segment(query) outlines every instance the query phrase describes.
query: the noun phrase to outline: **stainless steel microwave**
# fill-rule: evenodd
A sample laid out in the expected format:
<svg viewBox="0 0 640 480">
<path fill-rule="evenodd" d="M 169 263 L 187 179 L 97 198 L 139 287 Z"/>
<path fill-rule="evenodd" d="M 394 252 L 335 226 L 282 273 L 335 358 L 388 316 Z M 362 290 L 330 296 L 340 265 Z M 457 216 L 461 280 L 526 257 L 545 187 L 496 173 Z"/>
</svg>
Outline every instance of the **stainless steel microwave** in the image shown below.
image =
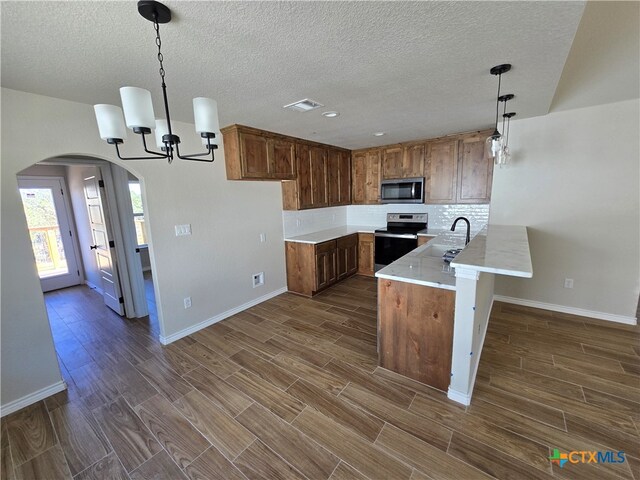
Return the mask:
<svg viewBox="0 0 640 480">
<path fill-rule="evenodd" d="M 424 177 L 409 178 L 382 180 L 380 189 L 381 202 L 386 204 L 407 203 L 424 203 Z"/>
</svg>

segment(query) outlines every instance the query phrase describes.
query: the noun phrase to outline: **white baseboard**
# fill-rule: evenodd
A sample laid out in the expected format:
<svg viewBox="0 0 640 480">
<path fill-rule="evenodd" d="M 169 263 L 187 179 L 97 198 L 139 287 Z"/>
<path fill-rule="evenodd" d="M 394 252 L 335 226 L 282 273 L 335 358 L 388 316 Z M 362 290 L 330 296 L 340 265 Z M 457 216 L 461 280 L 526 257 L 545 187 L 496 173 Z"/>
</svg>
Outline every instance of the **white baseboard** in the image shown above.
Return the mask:
<svg viewBox="0 0 640 480">
<path fill-rule="evenodd" d="M 86 279 L 85 283 L 88 287 L 94 290 L 101 295 L 103 295 L 103 290 L 99 287 L 91 282 L 87 280 Z"/>
<path fill-rule="evenodd" d="M 546 303 L 524 299 L 499 295 L 494 295 L 494 300 L 513 304 L 554 311 L 586 317 L 625 324 L 632 325 L 637 325 L 637 318 L 633 317 L 614 314 L 603 312 L 594 311 L 572 307 Z"/>
<path fill-rule="evenodd" d="M 455 390 L 451 390 L 450 386 L 447 392 L 447 396 L 449 399 L 466 406 L 470 405 L 471 401 L 471 393 L 467 394 L 462 393 Z"/>
<path fill-rule="evenodd" d="M 49 386 L 1 406 L 0 407 L 0 417 L 3 417 L 46 398 L 54 394 L 58 393 L 68 388 L 64 381 L 59 381 Z"/>
<path fill-rule="evenodd" d="M 167 345 L 182 338 L 227 318 L 251 307 L 259 304 L 281 294 L 286 292 L 288 288 L 284 287 L 275 291 L 224 312 L 176 333 L 165 337 L 161 335 L 159 338 L 162 345 Z"/>
</svg>

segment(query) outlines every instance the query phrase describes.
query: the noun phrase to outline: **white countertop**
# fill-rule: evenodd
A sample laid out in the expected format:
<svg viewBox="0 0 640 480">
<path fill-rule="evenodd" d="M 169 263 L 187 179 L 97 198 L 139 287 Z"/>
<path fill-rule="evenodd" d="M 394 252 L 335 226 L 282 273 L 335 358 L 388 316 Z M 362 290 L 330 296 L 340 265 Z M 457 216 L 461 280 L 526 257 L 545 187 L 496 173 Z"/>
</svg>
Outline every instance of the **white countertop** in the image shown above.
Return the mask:
<svg viewBox="0 0 640 480">
<path fill-rule="evenodd" d="M 374 233 L 374 229 L 384 228 L 380 226 L 358 225 L 359 226 L 348 225 L 302 235 L 284 238 L 285 241 L 303 243 L 316 244 L 331 240 L 356 233 Z"/>
<path fill-rule="evenodd" d="M 518 277 L 531 278 L 533 273 L 528 240 L 527 230 L 525 226 L 504 225 L 489 225 L 477 235 L 473 239 L 455 259 L 450 265 L 454 267 Z"/>
<path fill-rule="evenodd" d="M 430 255 L 430 250 L 434 244 L 441 245 L 447 245 L 451 248 L 462 248 L 464 244 L 464 236 L 450 233 L 441 234 L 387 266 L 376 272 L 375 276 L 380 278 L 451 290 L 456 290 L 456 281 L 454 269 L 449 269 L 440 255 L 436 256 Z"/>
<path fill-rule="evenodd" d="M 464 236 L 459 233 L 445 232 L 375 273 L 376 277 L 450 290 L 456 290 L 455 268 L 462 268 L 490 273 L 530 278 L 533 276 L 526 226 L 490 225 L 474 236 L 468 245 L 464 247 Z M 464 248 L 451 263 L 452 271 L 446 271 L 446 265 L 440 255 L 434 255 L 434 248 L 441 250 L 446 249 L 445 245 L 451 248 Z"/>
</svg>

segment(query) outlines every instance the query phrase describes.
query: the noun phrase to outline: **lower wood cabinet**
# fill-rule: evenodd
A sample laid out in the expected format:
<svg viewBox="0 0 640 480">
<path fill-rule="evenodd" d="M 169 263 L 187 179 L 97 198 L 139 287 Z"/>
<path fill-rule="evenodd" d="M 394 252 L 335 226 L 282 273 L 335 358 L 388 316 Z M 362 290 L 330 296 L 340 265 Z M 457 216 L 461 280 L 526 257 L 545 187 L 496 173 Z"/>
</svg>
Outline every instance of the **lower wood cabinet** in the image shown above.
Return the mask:
<svg viewBox="0 0 640 480">
<path fill-rule="evenodd" d="M 378 333 L 379 365 L 387 369 L 444 391 L 449 387 L 451 373 L 454 313 L 455 303 L 455 291 L 384 279 L 378 279 Z"/>
<path fill-rule="evenodd" d="M 310 297 L 340 280 L 358 272 L 358 234 L 352 234 L 338 239 L 316 244 L 293 242 L 285 242 L 288 291 Z"/>
<path fill-rule="evenodd" d="M 374 276 L 374 251 L 375 245 L 374 238 L 374 234 L 370 233 L 358 233 L 358 266 L 357 273 L 361 275 L 370 276 Z"/>
<path fill-rule="evenodd" d="M 342 237 L 336 240 L 337 245 L 336 249 L 337 259 L 337 278 L 340 280 L 358 272 L 358 234 L 353 234 L 348 236 Z"/>
</svg>

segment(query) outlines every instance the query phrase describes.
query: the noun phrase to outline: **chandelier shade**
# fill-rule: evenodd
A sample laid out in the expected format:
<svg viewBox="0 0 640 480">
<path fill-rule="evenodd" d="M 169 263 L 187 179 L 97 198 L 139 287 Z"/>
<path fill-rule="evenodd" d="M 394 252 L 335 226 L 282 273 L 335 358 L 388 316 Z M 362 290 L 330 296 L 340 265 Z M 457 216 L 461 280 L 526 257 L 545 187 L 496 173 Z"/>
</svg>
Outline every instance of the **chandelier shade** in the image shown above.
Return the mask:
<svg viewBox="0 0 640 480">
<path fill-rule="evenodd" d="M 120 88 L 120 93 L 126 125 L 129 129 L 144 128 L 150 130 L 155 127 L 155 117 L 152 104 L 151 93 L 147 90 L 141 88 L 128 86 Z"/>
<path fill-rule="evenodd" d="M 100 136 L 103 140 L 115 139 L 121 142 L 126 138 L 126 129 L 122 109 L 117 106 L 105 104 L 96 104 L 94 108 Z"/>
</svg>

